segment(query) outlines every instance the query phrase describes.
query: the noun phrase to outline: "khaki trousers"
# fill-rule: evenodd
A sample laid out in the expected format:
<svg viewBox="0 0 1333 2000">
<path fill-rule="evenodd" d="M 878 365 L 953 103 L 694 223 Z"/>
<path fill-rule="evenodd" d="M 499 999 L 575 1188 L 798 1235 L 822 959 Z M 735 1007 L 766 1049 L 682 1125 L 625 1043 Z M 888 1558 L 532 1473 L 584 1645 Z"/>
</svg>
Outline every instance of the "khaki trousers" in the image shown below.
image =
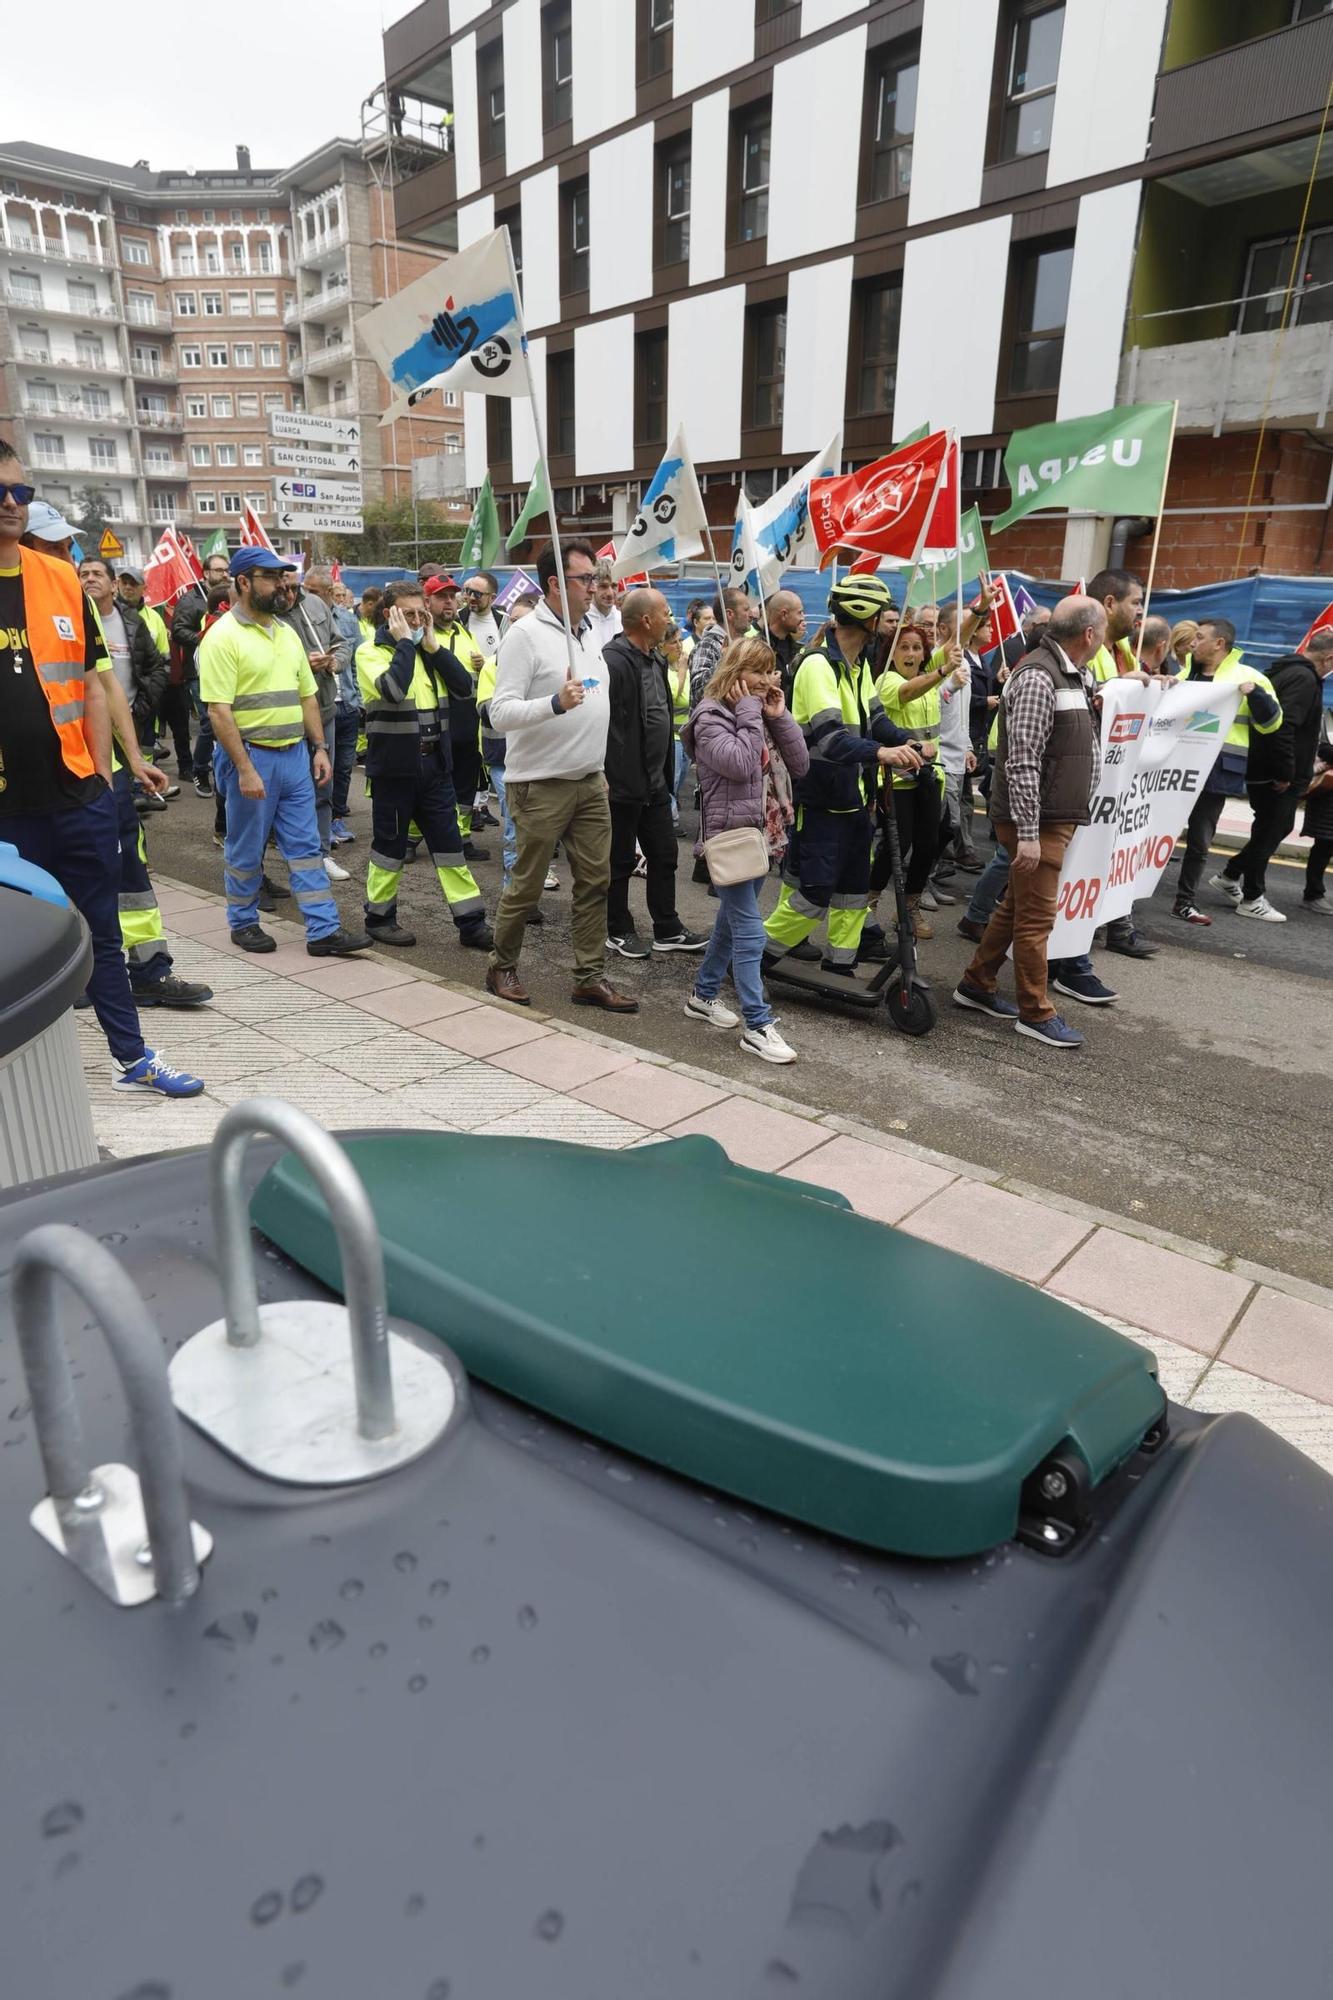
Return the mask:
<svg viewBox="0 0 1333 2000">
<path fill-rule="evenodd" d="M 528 913 L 538 905 L 557 841 L 563 843 L 572 874 L 574 969 L 576 984 L 591 984 L 604 974 L 607 895 L 610 877 L 611 815 L 605 783 L 600 771 L 582 779 L 556 778 L 507 782 L 506 798 L 517 835 L 517 858 L 494 919 L 494 948 L 489 962 L 496 968 L 516 968 L 522 947 Z"/>
<path fill-rule="evenodd" d="M 1047 943 L 1056 915 L 1058 884 L 1065 851 L 1075 830 L 1073 823 L 1041 824 L 1039 831 L 1041 858 L 1036 870 L 1020 873 L 1011 866 L 1007 886 L 990 919 L 981 942 L 962 979 L 988 992 L 994 992 L 998 975 L 1012 943 L 1017 1000 L 1022 1021 L 1036 1023 L 1052 1018 L 1055 1012 L 1047 994 Z M 1010 821 L 995 821 L 995 834 L 1013 861 L 1018 845 L 1017 827 Z"/>
</svg>

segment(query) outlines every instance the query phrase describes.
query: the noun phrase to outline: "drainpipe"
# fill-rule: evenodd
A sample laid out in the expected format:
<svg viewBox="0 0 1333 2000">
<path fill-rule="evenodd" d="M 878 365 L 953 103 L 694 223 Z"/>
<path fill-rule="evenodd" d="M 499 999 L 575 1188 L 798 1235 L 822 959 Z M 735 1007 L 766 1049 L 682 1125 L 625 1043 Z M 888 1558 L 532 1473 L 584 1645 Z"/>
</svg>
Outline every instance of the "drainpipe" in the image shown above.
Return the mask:
<svg viewBox="0 0 1333 2000">
<path fill-rule="evenodd" d="M 1107 567 L 1111 569 L 1123 568 L 1128 539 L 1136 539 L 1150 532 L 1153 526 L 1152 520 L 1144 517 L 1119 517 L 1113 521 L 1110 536 Z"/>
</svg>

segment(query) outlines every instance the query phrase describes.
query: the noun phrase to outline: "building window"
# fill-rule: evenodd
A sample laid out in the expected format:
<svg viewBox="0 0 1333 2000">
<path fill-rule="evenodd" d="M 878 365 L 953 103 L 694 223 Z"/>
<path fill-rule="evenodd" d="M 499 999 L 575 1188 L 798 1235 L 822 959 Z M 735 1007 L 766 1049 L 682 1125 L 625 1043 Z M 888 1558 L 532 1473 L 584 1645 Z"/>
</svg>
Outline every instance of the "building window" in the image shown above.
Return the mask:
<svg viewBox="0 0 1333 2000">
<path fill-rule="evenodd" d="M 41 306 L 43 297 L 40 277 L 22 273 L 11 273 L 8 283 L 12 303 L 23 307 L 32 308 Z"/>
<path fill-rule="evenodd" d="M 201 295 L 203 316 L 222 316 L 223 310 L 223 302 L 222 293 L 215 291 L 208 291 Z"/>
<path fill-rule="evenodd" d="M 39 333 L 21 332 L 21 357 L 24 361 L 38 363 L 48 363 L 50 359 L 50 351 L 46 336 Z"/>
<path fill-rule="evenodd" d="M 484 162 L 502 158 L 505 150 L 505 96 L 502 39 L 497 35 L 491 42 L 477 51 L 477 86 L 480 115 L 479 124 L 479 158 Z"/>
<path fill-rule="evenodd" d="M 156 323 L 157 314 L 155 301 L 151 295 L 130 292 L 127 297 L 128 312 L 131 323 L 143 325 L 151 325 Z"/>
<path fill-rule="evenodd" d="M 523 249 L 521 215 L 521 208 L 517 204 L 512 208 L 496 214 L 496 227 L 508 226 L 510 241 L 516 276 L 521 281 L 523 268 L 522 255 Z"/>
<path fill-rule="evenodd" d="M 197 315 L 197 298 L 194 292 L 179 292 L 174 295 L 174 310 L 177 317 L 193 317 Z"/>
<path fill-rule="evenodd" d="M 150 500 L 150 516 L 155 522 L 166 523 L 174 522 L 177 517 L 177 501 L 174 495 L 154 494 Z"/>
<path fill-rule="evenodd" d="M 220 273 L 222 268 L 222 262 L 219 248 L 215 245 L 204 249 L 203 258 L 203 273 L 211 275 Z"/>
<path fill-rule="evenodd" d="M 1286 291 L 1293 287 L 1288 324 L 1326 322 L 1333 317 L 1333 228 L 1312 230 L 1300 245 L 1294 235 L 1257 242 L 1250 249 L 1238 331 L 1249 333 L 1276 329 L 1281 323 Z"/>
<path fill-rule="evenodd" d="M 238 463 L 238 449 L 236 445 L 227 443 L 219 443 L 216 448 L 216 461 L 219 467 L 234 468 Z"/>
<path fill-rule="evenodd" d="M 229 291 L 227 295 L 227 308 L 230 316 L 247 318 L 251 316 L 251 295 L 247 289 L 237 291 Z"/>
<path fill-rule="evenodd" d="M 276 316 L 278 308 L 276 291 L 270 290 L 257 290 L 254 295 L 254 303 L 256 316 Z"/>
<path fill-rule="evenodd" d="M 283 366 L 283 352 L 281 343 L 261 343 L 259 350 L 260 365 L 266 368 L 275 368 Z"/>
<path fill-rule="evenodd" d="M 112 470 L 116 468 L 118 457 L 116 440 L 92 438 L 89 442 L 90 461 L 94 468 L 100 470 Z"/>
<path fill-rule="evenodd" d="M 238 515 L 242 512 L 243 503 L 241 494 L 236 492 L 224 492 L 221 496 L 221 510 L 223 514 Z"/>
<path fill-rule="evenodd" d="M 1009 382 L 1010 393 L 1055 393 L 1058 389 L 1073 258 L 1073 244 L 1037 247 L 1017 255 L 1014 270 L 1014 325 Z"/>
<path fill-rule="evenodd" d="M 896 384 L 896 361 L 900 326 L 902 291 L 901 275 L 869 281 L 855 289 L 853 318 L 854 358 L 854 407 L 857 414 L 888 416 L 893 406 Z"/>
<path fill-rule="evenodd" d="M 210 367 L 219 368 L 226 368 L 229 364 L 229 349 L 227 343 L 210 343 L 207 347 L 207 362 Z"/>
<path fill-rule="evenodd" d="M 233 366 L 240 368 L 252 368 L 255 364 L 255 348 L 253 343 L 247 342 L 238 342 L 233 344 L 232 351 Z"/>
<path fill-rule="evenodd" d="M 572 113 L 572 28 L 570 0 L 554 0 L 542 12 L 542 40 L 544 123 L 547 130 L 570 120 Z"/>
<path fill-rule="evenodd" d="M 192 443 L 190 447 L 190 461 L 193 466 L 209 466 L 212 462 L 212 446 L 205 443 Z"/>
<path fill-rule="evenodd" d="M 748 402 L 748 424 L 756 429 L 781 424 L 783 413 L 783 393 L 785 366 L 786 302 L 752 308 L 748 314 L 750 392 Z"/>
<path fill-rule="evenodd" d="M 268 274 L 274 270 L 273 254 L 271 245 L 266 239 L 262 239 L 257 246 L 256 266 L 260 273 Z"/>
<path fill-rule="evenodd" d="M 230 394 L 214 395 L 211 399 L 211 414 L 214 419 L 230 419 L 233 414 L 233 399 Z"/>
<path fill-rule="evenodd" d="M 151 260 L 149 246 L 146 240 L 132 237 L 122 237 L 122 247 L 124 260 L 127 265 L 148 266 Z"/>
<path fill-rule="evenodd" d="M 83 385 L 77 398 L 84 416 L 108 417 L 111 413 L 111 400 L 108 391 L 101 386 Z"/>
<path fill-rule="evenodd" d="M 574 375 L 574 356 L 572 350 L 548 355 L 547 368 L 549 446 L 552 456 L 573 454 L 575 446 Z"/>
<path fill-rule="evenodd" d="M 761 25 L 778 18 L 795 4 L 795 0 L 758 0 L 756 15 L 757 23 Z"/>
<path fill-rule="evenodd" d="M 247 393 L 237 395 L 237 413 L 239 418 L 257 418 L 259 414 L 259 399 L 257 394 Z"/>
<path fill-rule="evenodd" d="M 78 334 L 75 341 L 76 359 L 84 367 L 100 368 L 104 366 L 105 354 L 103 342 L 98 336 Z"/>
<path fill-rule="evenodd" d="M 187 417 L 193 420 L 204 419 L 207 415 L 206 397 L 200 395 L 191 395 L 186 397 L 186 411 Z"/>
<path fill-rule="evenodd" d="M 136 343 L 132 349 L 132 364 L 135 375 L 160 375 L 162 371 L 162 359 L 161 350 L 155 347 L 149 347 Z"/>
<path fill-rule="evenodd" d="M 868 73 L 866 152 L 862 200 L 871 203 L 904 196 L 909 192 L 919 76 L 919 50 L 916 44 L 884 52 Z"/>
<path fill-rule="evenodd" d="M 560 190 L 561 224 L 561 291 L 566 294 L 584 293 L 588 290 L 589 254 L 589 193 L 587 179 L 564 183 Z"/>
<path fill-rule="evenodd" d="M 738 126 L 739 175 L 738 240 L 746 243 L 767 235 L 771 118 L 769 109 L 766 104 L 761 110 L 746 117 Z"/>
<path fill-rule="evenodd" d="M 194 497 L 194 505 L 195 513 L 200 516 L 211 516 L 216 514 L 217 510 L 215 495 L 211 493 L 195 492 Z"/>
<path fill-rule="evenodd" d="M 199 369 L 202 365 L 202 350 L 198 345 L 190 344 L 182 344 L 178 350 L 180 367 L 184 369 Z"/>
<path fill-rule="evenodd" d="M 270 414 L 276 411 L 283 411 L 287 407 L 285 399 L 281 394 L 270 394 L 263 397 L 263 409 L 266 414 Z M 295 407 L 299 408 L 303 406 L 299 398 L 295 402 Z"/>
<path fill-rule="evenodd" d="M 123 212 L 125 219 L 137 222 L 140 218 L 140 212 L 137 205 L 126 203 Z"/>
<path fill-rule="evenodd" d="M 262 446 L 246 445 L 243 449 L 243 464 L 248 467 L 262 467 L 264 463 L 264 450 Z"/>
<path fill-rule="evenodd" d="M 634 437 L 636 445 L 665 443 L 668 355 L 668 332 L 663 328 L 638 334 L 635 339 L 635 388 Z"/>
<path fill-rule="evenodd" d="M 174 259 L 174 274 L 180 276 L 197 276 L 197 266 L 196 259 L 193 249 L 180 249 Z"/>
<path fill-rule="evenodd" d="M 268 508 L 268 496 L 264 491 L 247 493 L 244 497 L 246 505 L 257 515 L 265 513 Z"/>
<path fill-rule="evenodd" d="M 215 223 L 216 219 L 216 214 L 214 209 L 210 208 L 205 208 L 202 212 L 203 223 L 211 225 Z"/>
<path fill-rule="evenodd" d="M 1007 160 L 1049 150 L 1065 10 L 1063 0 L 1013 0 L 1008 18 L 1008 46 L 1004 82 L 999 158 Z"/>
<path fill-rule="evenodd" d="M 61 436 L 37 433 L 33 437 L 34 452 L 37 463 L 50 466 L 63 465 L 65 461 L 65 442 Z"/>
<path fill-rule="evenodd" d="M 640 0 L 639 19 L 638 82 L 644 83 L 670 74 L 673 66 L 674 20 L 674 0 Z"/>
<path fill-rule="evenodd" d="M 688 261 L 690 244 L 691 184 L 691 141 L 687 136 L 662 145 L 658 150 L 657 198 L 660 254 L 656 260 L 662 265 Z"/>
</svg>

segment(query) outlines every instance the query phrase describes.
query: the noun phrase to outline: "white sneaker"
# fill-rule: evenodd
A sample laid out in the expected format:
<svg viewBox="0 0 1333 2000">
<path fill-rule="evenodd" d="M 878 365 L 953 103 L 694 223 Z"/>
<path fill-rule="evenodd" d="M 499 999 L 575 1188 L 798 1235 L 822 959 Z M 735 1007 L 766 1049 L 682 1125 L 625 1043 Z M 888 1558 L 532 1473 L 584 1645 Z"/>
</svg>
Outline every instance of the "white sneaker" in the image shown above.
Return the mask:
<svg viewBox="0 0 1333 2000">
<path fill-rule="evenodd" d="M 701 1020 L 711 1027 L 721 1030 L 732 1030 L 740 1025 L 740 1016 L 728 1007 L 718 998 L 704 999 L 692 993 L 684 1003 L 684 1013 L 688 1016 Z"/>
<path fill-rule="evenodd" d="M 324 856 L 324 864 L 327 876 L 331 881 L 342 882 L 350 879 L 350 871 L 344 868 L 330 856 Z"/>
<path fill-rule="evenodd" d="M 768 1062 L 776 1064 L 790 1064 L 797 1060 L 796 1052 L 781 1036 L 773 1024 L 758 1028 L 746 1028 L 740 1039 L 740 1047 Z"/>
<path fill-rule="evenodd" d="M 1239 906 L 1244 901 L 1244 893 L 1241 884 L 1218 872 L 1209 878 L 1209 885 L 1215 888 L 1234 905 Z"/>
<path fill-rule="evenodd" d="M 544 891 L 557 891 L 560 887 L 559 879 L 552 869 L 547 871 L 543 886 Z"/>
<path fill-rule="evenodd" d="M 1285 914 L 1277 911 L 1263 894 L 1251 900 L 1241 900 L 1235 905 L 1237 915 L 1271 923 L 1283 923 L 1287 921 Z"/>
</svg>

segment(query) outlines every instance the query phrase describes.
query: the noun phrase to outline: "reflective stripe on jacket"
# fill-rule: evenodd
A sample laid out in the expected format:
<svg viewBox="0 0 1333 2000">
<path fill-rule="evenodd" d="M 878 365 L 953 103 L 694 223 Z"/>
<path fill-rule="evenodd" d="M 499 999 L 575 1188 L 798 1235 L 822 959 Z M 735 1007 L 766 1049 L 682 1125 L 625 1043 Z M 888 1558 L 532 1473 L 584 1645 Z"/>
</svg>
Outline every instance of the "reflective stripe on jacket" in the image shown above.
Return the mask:
<svg viewBox="0 0 1333 2000">
<path fill-rule="evenodd" d="M 62 760 L 70 774 L 81 779 L 95 776 L 95 766 L 83 734 L 85 650 L 84 595 L 75 569 L 67 563 L 20 546 L 19 553 L 28 650 L 60 743 Z"/>
</svg>

